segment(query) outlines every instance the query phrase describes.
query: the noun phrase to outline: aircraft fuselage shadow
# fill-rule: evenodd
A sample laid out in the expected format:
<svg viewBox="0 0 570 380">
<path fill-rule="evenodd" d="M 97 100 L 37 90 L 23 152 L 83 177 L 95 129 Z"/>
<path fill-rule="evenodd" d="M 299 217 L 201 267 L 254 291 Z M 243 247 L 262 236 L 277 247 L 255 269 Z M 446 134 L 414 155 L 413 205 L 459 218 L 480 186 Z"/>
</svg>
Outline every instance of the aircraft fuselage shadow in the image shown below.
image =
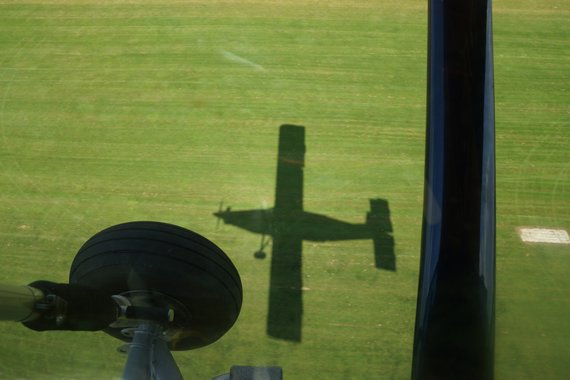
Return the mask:
<svg viewBox="0 0 570 380">
<path fill-rule="evenodd" d="M 396 271 L 396 261 L 394 249 L 394 241 L 388 201 L 383 199 L 370 199 L 370 210 L 367 214 L 365 223 L 357 224 L 345 222 L 320 214 L 305 211 L 303 207 L 303 172 L 305 161 L 305 127 L 283 124 L 280 129 L 277 163 L 277 174 L 275 194 L 275 207 L 271 209 L 233 211 L 229 208 L 213 214 L 228 224 L 262 235 L 261 249 L 256 254 L 257 258 L 265 246 L 265 236 L 270 236 L 273 240 L 271 256 L 269 307 L 267 321 L 267 332 L 269 336 L 290 341 L 300 342 L 302 338 L 302 318 L 303 310 L 302 293 L 303 289 L 302 270 L 302 244 L 304 240 L 313 241 L 332 241 L 366 239 L 373 239 L 375 267 L 391 271 Z"/>
</svg>

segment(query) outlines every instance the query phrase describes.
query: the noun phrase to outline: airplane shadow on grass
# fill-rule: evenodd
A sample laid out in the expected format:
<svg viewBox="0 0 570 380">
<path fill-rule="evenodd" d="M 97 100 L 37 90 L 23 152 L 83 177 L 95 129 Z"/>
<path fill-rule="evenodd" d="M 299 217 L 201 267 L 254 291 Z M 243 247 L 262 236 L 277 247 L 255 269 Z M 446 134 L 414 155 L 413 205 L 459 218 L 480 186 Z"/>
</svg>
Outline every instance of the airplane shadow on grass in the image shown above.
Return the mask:
<svg viewBox="0 0 570 380">
<path fill-rule="evenodd" d="M 303 305 L 302 300 L 303 283 L 302 276 L 302 241 L 332 241 L 366 239 L 373 239 L 375 268 L 396 271 L 396 261 L 388 201 L 381 199 L 370 199 L 370 210 L 367 214 L 365 223 L 355 224 L 342 221 L 324 215 L 303 211 L 303 174 L 305 151 L 305 127 L 283 124 L 280 129 L 276 187 L 274 208 L 238 211 L 232 211 L 230 207 L 213 214 L 224 222 L 261 235 L 261 246 L 254 256 L 258 258 L 266 257 L 263 250 L 269 242 L 266 237 L 271 237 L 273 241 L 271 256 L 269 307 L 267 322 L 267 335 L 280 339 L 301 342 Z"/>
</svg>

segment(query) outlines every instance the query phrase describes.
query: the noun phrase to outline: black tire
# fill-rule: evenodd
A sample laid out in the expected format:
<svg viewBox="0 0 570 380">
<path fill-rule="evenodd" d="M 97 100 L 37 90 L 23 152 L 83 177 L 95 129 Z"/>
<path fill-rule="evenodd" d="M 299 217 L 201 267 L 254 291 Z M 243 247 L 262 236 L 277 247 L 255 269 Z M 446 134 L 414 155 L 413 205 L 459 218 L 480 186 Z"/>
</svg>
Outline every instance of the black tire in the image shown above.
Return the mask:
<svg viewBox="0 0 570 380">
<path fill-rule="evenodd" d="M 72 264 L 70 272 L 70 284 L 79 284 L 91 287 L 104 292 L 110 296 L 132 291 L 143 291 L 158 292 L 175 300 L 185 308 L 185 312 L 175 312 L 175 317 L 172 323 L 176 332 L 169 343 L 170 349 L 175 350 L 193 349 L 211 344 L 227 332 L 237 320 L 242 305 L 242 287 L 239 275 L 233 264 L 221 249 L 207 239 L 196 233 L 174 225 L 157 222 L 131 222 L 113 226 L 96 234 L 81 247 Z M 127 341 L 118 328 L 109 327 L 104 331 L 116 337 Z"/>
</svg>

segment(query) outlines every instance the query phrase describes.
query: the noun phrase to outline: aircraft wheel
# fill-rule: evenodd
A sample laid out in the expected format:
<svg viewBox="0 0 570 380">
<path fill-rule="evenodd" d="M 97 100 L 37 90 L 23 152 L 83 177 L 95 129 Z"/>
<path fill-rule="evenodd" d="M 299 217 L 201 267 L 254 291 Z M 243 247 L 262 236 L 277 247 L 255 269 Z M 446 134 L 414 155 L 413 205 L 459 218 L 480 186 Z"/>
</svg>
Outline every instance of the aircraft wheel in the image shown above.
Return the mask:
<svg viewBox="0 0 570 380">
<path fill-rule="evenodd" d="M 70 284 L 81 284 L 106 292 L 109 296 L 120 294 L 146 294 L 146 303 L 167 304 L 176 311 L 171 327 L 169 347 L 174 350 L 194 349 L 214 342 L 232 327 L 238 316 L 242 302 L 242 285 L 236 268 L 223 251 L 212 242 L 198 234 L 178 226 L 159 222 L 131 222 L 113 226 L 94 235 L 79 250 L 72 264 L 70 272 Z M 109 327 L 104 331 L 118 338 L 125 340 L 120 328 Z M 157 294 L 155 302 L 153 294 Z"/>
</svg>

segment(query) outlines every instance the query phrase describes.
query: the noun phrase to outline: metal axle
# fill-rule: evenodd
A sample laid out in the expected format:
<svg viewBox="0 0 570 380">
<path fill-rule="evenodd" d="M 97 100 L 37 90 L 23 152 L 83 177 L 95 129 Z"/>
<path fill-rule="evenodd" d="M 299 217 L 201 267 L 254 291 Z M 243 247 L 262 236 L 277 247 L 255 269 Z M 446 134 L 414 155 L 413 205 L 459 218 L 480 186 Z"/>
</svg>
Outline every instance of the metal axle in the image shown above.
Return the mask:
<svg viewBox="0 0 570 380">
<path fill-rule="evenodd" d="M 133 328 L 127 328 L 122 331 L 125 336 L 132 337 L 132 343 L 128 344 L 128 356 L 122 378 L 124 380 L 182 380 L 183 378 L 177 365 L 168 347 L 163 335 L 164 331 L 162 325 L 152 322 L 148 322 Z"/>
<path fill-rule="evenodd" d="M 39 315 L 34 307 L 40 300 L 44 299 L 44 294 L 41 290 L 28 286 L 17 286 L 0 284 L 0 320 L 13 321 L 18 321 L 23 322 L 32 320 L 38 317 Z"/>
</svg>

